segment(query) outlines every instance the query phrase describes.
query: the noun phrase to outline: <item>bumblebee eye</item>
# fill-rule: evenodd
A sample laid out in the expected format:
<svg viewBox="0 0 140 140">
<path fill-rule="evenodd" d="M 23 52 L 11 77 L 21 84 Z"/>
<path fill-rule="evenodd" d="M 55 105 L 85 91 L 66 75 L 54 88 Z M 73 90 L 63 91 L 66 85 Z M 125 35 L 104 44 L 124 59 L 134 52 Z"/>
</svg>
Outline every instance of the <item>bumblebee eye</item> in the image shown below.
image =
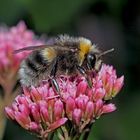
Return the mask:
<svg viewBox="0 0 140 140">
<path fill-rule="evenodd" d="M 96 59 L 96 55 L 92 53 L 91 53 L 87 55 L 87 65 L 89 69 L 93 69 L 95 65 Z"/>
</svg>

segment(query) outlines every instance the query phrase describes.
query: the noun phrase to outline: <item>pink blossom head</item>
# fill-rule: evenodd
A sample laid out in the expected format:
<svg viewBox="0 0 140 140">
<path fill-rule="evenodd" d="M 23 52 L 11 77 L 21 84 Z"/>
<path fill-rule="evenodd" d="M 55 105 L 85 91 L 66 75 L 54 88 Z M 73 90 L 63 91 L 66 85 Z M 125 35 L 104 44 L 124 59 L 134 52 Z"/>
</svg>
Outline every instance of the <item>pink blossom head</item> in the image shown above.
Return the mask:
<svg viewBox="0 0 140 140">
<path fill-rule="evenodd" d="M 91 87 L 89 87 L 87 82 L 84 77 L 75 77 L 74 81 L 72 80 L 71 82 L 71 78 L 68 78 L 63 81 L 66 84 L 64 85 L 62 85 L 62 83 L 59 85 L 61 90 L 61 97 L 63 100 L 66 106 L 65 110 L 66 114 L 66 115 L 70 121 L 74 124 L 77 129 L 78 127 L 80 134 L 86 127 L 97 119 L 101 117 L 101 115 L 115 111 L 116 109 L 115 105 L 111 103 L 106 103 L 104 100 L 107 93 L 103 86 L 103 84 L 101 80 L 96 77 L 92 79 L 94 81 L 92 82 L 93 86 Z M 65 85 L 67 85 L 69 86 L 65 86 Z"/>
<path fill-rule="evenodd" d="M 16 54 L 12 53 L 15 51 L 13 50 L 19 50 L 17 49 L 24 48 L 30 46 L 34 46 L 39 45 L 43 43 L 44 42 L 38 39 L 37 38 L 33 31 L 27 29 L 27 28 L 24 22 L 22 21 L 17 24 L 19 25 L 10 28 L 2 27 L 0 27 L 0 84 L 3 88 L 5 93 L 3 94 L 8 94 L 11 92 L 16 84 L 17 80 L 17 72 L 19 68 L 19 66 L 22 60 L 26 57 L 29 52 L 23 52 Z M 8 91 L 6 91 L 7 89 Z M 10 92 L 8 93 L 6 92 Z"/>
<path fill-rule="evenodd" d="M 81 76 L 82 75 L 76 76 L 64 76 L 62 75 L 56 79 L 59 85 L 60 90 L 60 94 L 56 93 L 50 85 L 49 82 L 44 84 L 36 88 L 32 86 L 30 90 L 26 88 L 23 88 L 24 94 L 17 97 L 11 107 L 6 107 L 6 112 L 9 118 L 15 120 L 24 128 L 33 132 L 38 133 L 39 136 L 46 137 L 49 135 L 49 132 L 54 131 L 58 128 L 63 128 L 71 129 L 75 132 L 82 133 L 88 126 L 94 122 L 104 114 L 112 112 L 116 109 L 115 105 L 111 103 L 107 103 L 106 100 L 114 97 L 114 93 L 118 93 L 123 85 L 123 79 L 120 80 L 117 76 L 115 71 L 111 66 L 103 65 L 101 69 L 96 76 L 91 77 L 92 87 L 89 87 L 85 77 Z M 113 84 L 108 82 L 113 78 Z M 42 125 L 42 121 L 45 125 L 45 129 Z M 111 89 L 108 88 L 108 84 L 110 84 L 109 86 Z M 69 126 L 70 128 L 66 128 Z"/>
<path fill-rule="evenodd" d="M 64 105 L 58 95 L 55 95 L 55 94 L 52 89 L 53 88 L 47 88 L 47 86 L 45 84 L 44 86 L 37 88 L 32 87 L 32 88 L 30 91 L 26 89 L 24 89 L 24 94 L 22 95 L 18 95 L 13 103 L 11 107 L 6 107 L 5 110 L 7 115 L 10 119 L 14 120 L 22 127 L 27 130 L 35 133 L 40 137 L 44 138 L 48 137 L 48 134 L 66 123 L 67 119 L 65 116 Z"/>
<path fill-rule="evenodd" d="M 102 80 L 103 86 L 106 91 L 107 94 L 106 94 L 104 99 L 107 100 L 109 100 L 117 95 L 121 89 L 123 85 L 124 81 L 124 76 L 122 76 L 119 78 L 117 78 L 116 71 L 112 66 L 106 65 L 104 64 L 98 74 L 98 78 Z"/>
<path fill-rule="evenodd" d="M 0 54 L 1 52 L 0 59 L 0 70 L 2 69 L 6 69 L 6 66 L 8 70 L 9 66 L 11 68 L 17 68 L 19 65 L 22 59 L 28 54 L 27 52 L 23 52 L 15 55 L 14 53 L 13 55 L 13 51 L 22 48 L 30 46 L 34 46 L 39 45 L 43 43 L 42 41 L 37 39 L 34 33 L 30 30 L 28 30 L 24 22 L 22 21 L 17 24 L 19 25 L 9 28 L 1 27 L 0 34 Z"/>
</svg>

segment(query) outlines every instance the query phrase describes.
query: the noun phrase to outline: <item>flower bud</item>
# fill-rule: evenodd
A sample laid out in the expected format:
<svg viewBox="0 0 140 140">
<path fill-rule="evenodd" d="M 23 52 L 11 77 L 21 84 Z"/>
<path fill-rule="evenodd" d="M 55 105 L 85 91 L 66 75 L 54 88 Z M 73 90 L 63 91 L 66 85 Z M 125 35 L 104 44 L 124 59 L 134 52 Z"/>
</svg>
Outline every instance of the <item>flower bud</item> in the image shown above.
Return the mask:
<svg viewBox="0 0 140 140">
<path fill-rule="evenodd" d="M 30 103 L 30 108 L 33 118 L 35 121 L 35 122 L 39 123 L 41 120 L 40 119 L 39 106 L 37 104 L 33 103 L 31 105 Z"/>
<path fill-rule="evenodd" d="M 29 129 L 29 125 L 31 121 L 30 122 L 30 118 L 23 113 L 17 112 L 15 112 L 15 119 L 23 128 L 28 129 Z"/>
<path fill-rule="evenodd" d="M 38 124 L 35 122 L 30 122 L 29 126 L 29 130 L 36 132 L 38 132 L 40 128 Z"/>
<path fill-rule="evenodd" d="M 74 121 L 76 125 L 79 125 L 81 120 L 82 115 L 82 111 L 79 109 L 74 109 L 72 116 L 73 117 L 73 121 Z"/>
<path fill-rule="evenodd" d="M 15 118 L 14 111 L 9 107 L 5 107 L 5 111 L 7 116 L 11 119 L 14 120 Z"/>
<path fill-rule="evenodd" d="M 93 102 L 89 101 L 86 106 L 85 115 L 86 119 L 92 119 L 94 111 L 94 106 Z"/>
<path fill-rule="evenodd" d="M 75 106 L 75 102 L 73 98 L 72 97 L 68 97 L 68 99 L 66 101 L 66 112 L 70 120 L 72 119 L 72 111 L 74 110 Z"/>
<path fill-rule="evenodd" d="M 78 84 L 77 89 L 77 95 L 84 94 L 87 88 L 87 82 L 86 81 L 82 81 Z"/>
<path fill-rule="evenodd" d="M 122 87 L 124 83 L 124 76 L 122 76 L 116 80 L 113 87 L 113 92 L 112 97 L 115 97 L 118 92 L 119 92 Z"/>
<path fill-rule="evenodd" d="M 111 104 L 103 105 L 102 112 L 103 113 L 109 113 L 115 111 L 116 109 L 115 105 L 110 103 Z"/>
<path fill-rule="evenodd" d="M 66 118 L 62 118 L 58 120 L 53 123 L 49 126 L 47 131 L 49 132 L 52 131 L 65 124 L 68 119 Z"/>
<path fill-rule="evenodd" d="M 57 100 L 54 105 L 54 115 L 56 119 L 57 120 L 61 118 L 62 117 L 63 109 L 63 102 L 62 104 L 61 100 Z"/>
</svg>

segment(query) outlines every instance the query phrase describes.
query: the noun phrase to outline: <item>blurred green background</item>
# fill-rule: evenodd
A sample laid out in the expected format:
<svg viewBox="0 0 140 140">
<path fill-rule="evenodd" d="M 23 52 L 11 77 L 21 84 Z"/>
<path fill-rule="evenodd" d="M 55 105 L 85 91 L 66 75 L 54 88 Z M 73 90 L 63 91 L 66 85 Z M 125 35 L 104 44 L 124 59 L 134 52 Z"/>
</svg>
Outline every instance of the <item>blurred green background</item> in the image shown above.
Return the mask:
<svg viewBox="0 0 140 140">
<path fill-rule="evenodd" d="M 124 74 L 125 78 L 125 84 L 121 92 L 113 101 L 118 107 L 117 111 L 111 114 L 104 116 L 100 119 L 94 124 L 90 135 L 89 140 L 136 140 L 140 139 L 140 71 L 140 0 L 74 0 L 76 1 L 68 0 L 0 0 L 0 23 L 10 26 L 16 25 L 20 20 L 24 20 L 29 29 L 31 29 L 36 32 L 37 35 L 45 34 L 49 36 L 65 33 L 76 36 L 82 36 L 86 37 L 90 39 L 99 46 L 102 50 L 106 50 L 111 48 L 115 48 L 115 52 L 109 55 L 105 58 L 105 62 L 112 64 L 117 70 L 119 76 Z M 35 140 L 36 138 L 27 133 L 21 128 L 10 121 L 8 121 L 5 133 L 3 140 Z"/>
</svg>

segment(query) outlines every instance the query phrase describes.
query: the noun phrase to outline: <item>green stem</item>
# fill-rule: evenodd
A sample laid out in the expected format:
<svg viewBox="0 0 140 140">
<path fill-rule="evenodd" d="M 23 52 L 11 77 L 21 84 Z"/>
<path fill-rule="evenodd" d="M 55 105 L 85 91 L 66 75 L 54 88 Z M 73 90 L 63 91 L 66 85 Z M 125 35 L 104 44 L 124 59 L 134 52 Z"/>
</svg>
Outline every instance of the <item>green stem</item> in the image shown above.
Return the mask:
<svg viewBox="0 0 140 140">
<path fill-rule="evenodd" d="M 64 134 L 65 140 L 69 140 L 70 139 L 68 133 L 68 132 L 65 126 L 62 126 L 61 128 Z"/>
<path fill-rule="evenodd" d="M 79 132 L 77 135 L 76 133 L 76 136 L 71 140 L 79 140 L 81 135 Z"/>
<path fill-rule="evenodd" d="M 88 140 L 89 135 L 92 127 L 92 125 L 94 122 L 94 121 L 90 124 L 89 124 L 87 129 L 85 129 L 83 137 L 83 140 Z"/>
<path fill-rule="evenodd" d="M 83 136 L 83 140 L 88 140 L 88 137 L 90 133 L 89 128 L 87 131 L 86 129 Z"/>
<path fill-rule="evenodd" d="M 65 139 L 57 129 L 57 135 L 60 140 L 65 140 Z"/>
</svg>

